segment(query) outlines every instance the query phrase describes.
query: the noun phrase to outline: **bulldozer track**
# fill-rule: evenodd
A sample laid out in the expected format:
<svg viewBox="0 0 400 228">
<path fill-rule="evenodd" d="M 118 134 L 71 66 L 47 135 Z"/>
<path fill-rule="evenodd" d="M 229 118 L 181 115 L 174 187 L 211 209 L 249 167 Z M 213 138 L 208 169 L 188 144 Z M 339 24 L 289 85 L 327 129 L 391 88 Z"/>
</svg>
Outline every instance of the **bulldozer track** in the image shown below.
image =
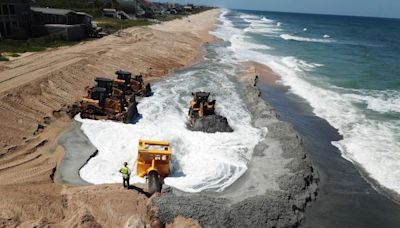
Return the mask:
<svg viewBox="0 0 400 228">
<path fill-rule="evenodd" d="M 0 172 L 5 170 L 8 169 L 24 164 L 36 159 L 42 156 L 40 155 L 42 154 L 33 154 L 25 157 L 24 159 L 12 161 L 10 162 L 3 163 L 3 165 L 0 165 Z"/>
<path fill-rule="evenodd" d="M 55 165 L 56 164 L 42 164 L 47 162 L 47 160 L 43 160 L 45 161 L 40 161 L 37 165 L 37 166 L 27 168 L 23 167 L 15 167 L 12 169 L 7 170 L 7 172 L 0 173 L 0 185 L 6 185 L 20 183 L 24 183 L 30 181 L 34 179 L 34 177 L 42 176 L 47 173 L 51 172 Z M 18 169 L 16 170 L 13 169 Z"/>
</svg>

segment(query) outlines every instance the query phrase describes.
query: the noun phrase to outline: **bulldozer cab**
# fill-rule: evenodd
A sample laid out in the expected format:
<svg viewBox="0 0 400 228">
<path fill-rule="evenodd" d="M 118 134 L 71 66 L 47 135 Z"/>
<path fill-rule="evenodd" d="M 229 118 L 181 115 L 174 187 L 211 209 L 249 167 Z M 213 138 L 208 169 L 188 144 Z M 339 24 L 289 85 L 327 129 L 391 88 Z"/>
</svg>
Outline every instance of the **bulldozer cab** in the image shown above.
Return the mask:
<svg viewBox="0 0 400 228">
<path fill-rule="evenodd" d="M 201 118 L 208 115 L 213 115 L 215 111 L 215 100 L 211 101 L 208 100 L 210 93 L 208 92 L 196 92 L 192 93 L 193 98 L 190 104 L 189 115 L 192 121 L 197 118 Z"/>
<path fill-rule="evenodd" d="M 204 92 L 194 92 L 196 93 L 192 93 L 193 98 L 197 105 L 198 104 L 203 103 L 203 102 L 207 102 L 210 95 L 210 93 Z"/>
<path fill-rule="evenodd" d="M 119 70 L 114 73 L 117 75 L 117 79 L 122 80 L 126 81 L 125 82 L 125 84 L 129 84 L 131 83 L 131 79 L 132 75 L 130 72 L 121 70 Z"/>
<path fill-rule="evenodd" d="M 94 80 L 97 82 L 97 87 L 105 88 L 107 94 L 111 94 L 113 90 L 113 80 L 106 78 L 102 77 L 98 77 Z"/>
<path fill-rule="evenodd" d="M 99 101 L 99 105 L 100 107 L 104 107 L 105 106 L 106 96 L 106 89 L 104 88 L 99 87 L 95 87 L 90 90 L 90 99 L 96 100 Z"/>
</svg>

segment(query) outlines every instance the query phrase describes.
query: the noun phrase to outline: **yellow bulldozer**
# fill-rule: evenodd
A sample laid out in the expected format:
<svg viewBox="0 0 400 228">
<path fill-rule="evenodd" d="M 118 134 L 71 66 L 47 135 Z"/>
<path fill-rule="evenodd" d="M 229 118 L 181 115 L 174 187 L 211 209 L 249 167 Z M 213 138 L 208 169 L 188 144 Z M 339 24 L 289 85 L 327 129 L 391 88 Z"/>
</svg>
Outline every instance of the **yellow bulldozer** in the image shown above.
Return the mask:
<svg viewBox="0 0 400 228">
<path fill-rule="evenodd" d="M 163 179 L 169 175 L 170 171 L 170 163 L 172 155 L 169 142 L 163 141 L 146 140 L 140 139 L 139 142 L 137 161 L 137 174 L 139 177 L 143 177 L 147 178 L 148 184 L 148 190 L 150 194 L 154 194 L 156 192 L 161 192 L 162 185 Z"/>
<path fill-rule="evenodd" d="M 193 93 L 192 92 L 192 97 L 193 97 L 190 103 L 189 113 L 188 113 L 191 120 L 192 121 L 197 118 L 201 118 L 208 115 L 214 115 L 215 113 L 215 106 L 216 100 L 208 101 L 210 94 L 209 92 L 195 92 Z"/>
</svg>

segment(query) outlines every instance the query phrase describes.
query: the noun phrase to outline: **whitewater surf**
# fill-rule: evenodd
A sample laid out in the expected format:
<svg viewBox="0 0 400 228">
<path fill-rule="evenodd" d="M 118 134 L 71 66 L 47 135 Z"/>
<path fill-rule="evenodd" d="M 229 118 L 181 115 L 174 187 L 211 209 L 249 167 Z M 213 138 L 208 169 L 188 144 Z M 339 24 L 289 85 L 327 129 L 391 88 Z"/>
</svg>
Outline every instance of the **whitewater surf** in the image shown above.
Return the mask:
<svg viewBox="0 0 400 228">
<path fill-rule="evenodd" d="M 140 100 L 138 109 L 142 117 L 136 124 L 125 124 L 109 121 L 98 121 L 76 118 L 81 123 L 83 131 L 98 150 L 97 156 L 93 158 L 81 169 L 80 174 L 83 179 L 93 184 L 112 183 L 119 183 L 121 178 L 118 171 L 123 161 L 128 161 L 130 168 L 136 173 L 135 164 L 139 139 L 153 139 L 170 141 L 173 151 L 172 171 L 170 176 L 164 180 L 165 184 L 187 192 L 214 191 L 222 191 L 240 177 L 247 169 L 247 164 L 251 158 L 254 147 L 266 133 L 267 129 L 256 129 L 251 124 L 251 115 L 240 98 L 236 84 L 229 78 L 236 77 L 233 65 L 220 63 L 225 56 L 221 55 L 205 61 L 190 70 L 184 70 L 157 82 L 152 85 L 154 95 Z M 186 127 L 188 119 L 187 115 L 192 91 L 210 91 L 213 99 L 217 99 L 216 112 L 226 117 L 235 132 L 229 133 L 217 133 L 213 134 L 189 131 Z M 134 182 L 145 182 L 136 176 L 132 178 Z"/>
<path fill-rule="evenodd" d="M 339 40 L 336 36 L 334 40 L 327 34 L 327 30 L 310 27 L 303 29 L 302 25 L 295 27 L 295 21 L 281 23 L 282 18 L 266 18 L 266 16 L 249 13 L 229 11 L 225 11 L 220 17 L 222 28 L 214 32 L 216 36 L 231 42 L 230 50 L 238 61 L 254 61 L 265 64 L 270 67 L 281 76 L 280 82 L 290 87 L 289 91 L 307 100 L 312 107 L 315 114 L 325 119 L 343 135 L 343 140 L 332 142 L 342 153 L 343 157 L 362 167 L 369 176 L 385 187 L 400 193 L 400 118 L 392 118 L 396 113 L 400 113 L 400 90 L 388 89 L 383 90 L 341 87 L 330 82 L 334 80 L 323 75 L 324 69 L 331 66 L 325 59 L 310 58 L 306 56 L 308 60 L 290 54 L 295 54 L 289 47 L 294 47 L 300 51 L 331 49 L 335 50 L 338 46 L 354 49 L 361 45 L 370 48 L 380 45 L 363 40 L 358 41 L 345 38 Z M 385 119 L 380 118 L 372 111 L 384 115 Z"/>
</svg>

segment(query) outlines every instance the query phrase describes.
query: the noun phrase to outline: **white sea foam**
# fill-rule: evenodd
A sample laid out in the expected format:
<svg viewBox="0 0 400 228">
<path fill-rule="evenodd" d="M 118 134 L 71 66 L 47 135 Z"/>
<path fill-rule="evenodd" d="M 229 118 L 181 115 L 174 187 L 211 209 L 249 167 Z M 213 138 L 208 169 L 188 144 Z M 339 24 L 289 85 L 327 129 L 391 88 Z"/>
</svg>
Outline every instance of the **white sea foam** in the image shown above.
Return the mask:
<svg viewBox="0 0 400 228">
<path fill-rule="evenodd" d="M 400 113 L 400 91 L 390 90 L 385 90 L 381 91 L 375 90 L 351 90 L 351 93 L 345 93 L 344 96 L 350 100 L 356 103 L 362 103 L 367 105 L 367 109 L 381 113 Z"/>
<path fill-rule="evenodd" d="M 322 65 L 324 64 L 313 63 L 309 63 L 303 60 L 301 60 L 291 56 L 286 56 L 288 57 L 282 57 L 281 60 L 283 63 L 292 69 L 299 72 L 307 71 L 311 71 L 318 67 L 324 66 Z"/>
<path fill-rule="evenodd" d="M 245 19 L 260 19 L 260 17 L 258 16 L 246 14 L 242 14 L 241 13 L 240 18 Z M 226 10 L 224 10 L 223 13 L 224 13 L 226 14 L 224 15 L 221 16 L 225 16 L 228 11 Z"/>
<path fill-rule="evenodd" d="M 135 175 L 135 163 L 137 151 L 138 138 L 171 141 L 173 154 L 173 171 L 170 176 L 164 180 L 166 184 L 187 192 L 197 192 L 206 190 L 213 191 L 221 191 L 235 181 L 245 172 L 254 147 L 266 133 L 266 129 L 260 130 L 252 127 L 250 114 L 242 102 L 236 90 L 235 83 L 231 82 L 227 74 L 234 75 L 234 69 L 214 66 L 210 63 L 208 66 L 172 77 L 168 78 L 153 85 L 154 95 L 140 101 L 138 108 L 143 118 L 137 123 L 132 125 L 106 121 L 98 121 L 75 118 L 82 123 L 82 129 L 93 144 L 99 151 L 97 156 L 93 158 L 81 169 L 80 174 L 83 179 L 94 184 L 109 183 L 121 183 L 121 177 L 118 171 L 123 161 L 128 161 Z M 188 131 L 185 125 L 187 120 L 188 104 L 191 98 L 191 91 L 203 90 L 212 92 L 217 102 L 217 112 L 227 117 L 230 124 L 234 128 L 234 133 L 218 133 L 212 134 Z M 133 181 L 144 181 L 134 175 Z"/>
<path fill-rule="evenodd" d="M 266 18 L 267 17 L 263 17 L 262 16 L 261 21 L 269 23 L 273 23 L 276 21 Z"/>
<path fill-rule="evenodd" d="M 334 40 L 326 39 L 324 39 L 308 38 L 304 37 L 296 36 L 288 34 L 281 34 L 280 37 L 285 40 L 290 40 L 304 42 L 309 42 L 326 43 L 330 43 L 335 42 Z"/>
<path fill-rule="evenodd" d="M 393 170 L 400 170 L 400 121 L 385 122 L 378 120 L 368 119 L 365 113 L 364 113 L 353 105 L 355 95 L 343 94 L 318 87 L 307 81 L 302 73 L 298 71 L 299 66 L 294 67 L 289 64 L 283 64 L 278 62 L 274 62 L 269 66 L 282 76 L 282 82 L 287 85 L 291 85 L 291 91 L 306 99 L 311 105 L 317 115 L 325 119 L 343 135 L 344 139 L 333 144 L 341 150 L 343 157 L 362 166 L 369 174 L 373 178 L 383 185 L 400 193 L 400 172 Z M 383 104 L 378 107 L 371 106 L 381 111 L 385 110 L 381 106 L 387 106 Z M 297 65 L 294 62 L 290 64 Z M 385 107 L 387 110 L 392 109 Z"/>
<path fill-rule="evenodd" d="M 261 17 L 254 17 L 243 15 L 239 16 L 246 22 L 250 24 L 247 28 L 244 29 L 245 32 L 250 32 L 262 34 L 279 34 L 282 30 L 276 25 L 274 20 L 271 20 L 265 17 L 259 18 Z"/>
<path fill-rule="evenodd" d="M 263 52 L 257 52 L 253 50 L 246 49 L 246 43 L 252 40 L 240 39 L 231 39 L 232 45 L 228 48 L 233 52 L 233 56 L 240 61 L 253 60 L 270 66 L 274 71 L 280 75 L 284 84 L 290 86 L 290 91 L 306 99 L 312 107 L 315 114 L 325 119 L 343 135 L 344 139 L 337 142 L 332 142 L 332 144 L 339 148 L 343 157 L 363 167 L 370 177 L 374 179 L 384 186 L 400 193 L 400 121 L 396 120 L 388 121 L 384 121 L 377 118 L 368 118 L 367 113 L 356 106 L 361 103 L 365 104 L 369 110 L 381 113 L 400 113 L 400 96 L 398 91 L 389 91 L 345 90 L 347 89 L 316 85 L 307 75 L 307 71 L 311 71 L 320 64 L 307 63 L 294 57 L 279 57 L 270 55 Z M 282 39 L 309 42 L 334 42 L 334 40 L 329 39 L 313 39 L 309 38 L 292 36 L 287 34 L 282 34 Z M 237 30 L 235 34 L 231 34 L 231 36 L 243 36 L 242 31 Z M 226 18 L 222 18 L 222 21 L 229 20 Z"/>
</svg>

